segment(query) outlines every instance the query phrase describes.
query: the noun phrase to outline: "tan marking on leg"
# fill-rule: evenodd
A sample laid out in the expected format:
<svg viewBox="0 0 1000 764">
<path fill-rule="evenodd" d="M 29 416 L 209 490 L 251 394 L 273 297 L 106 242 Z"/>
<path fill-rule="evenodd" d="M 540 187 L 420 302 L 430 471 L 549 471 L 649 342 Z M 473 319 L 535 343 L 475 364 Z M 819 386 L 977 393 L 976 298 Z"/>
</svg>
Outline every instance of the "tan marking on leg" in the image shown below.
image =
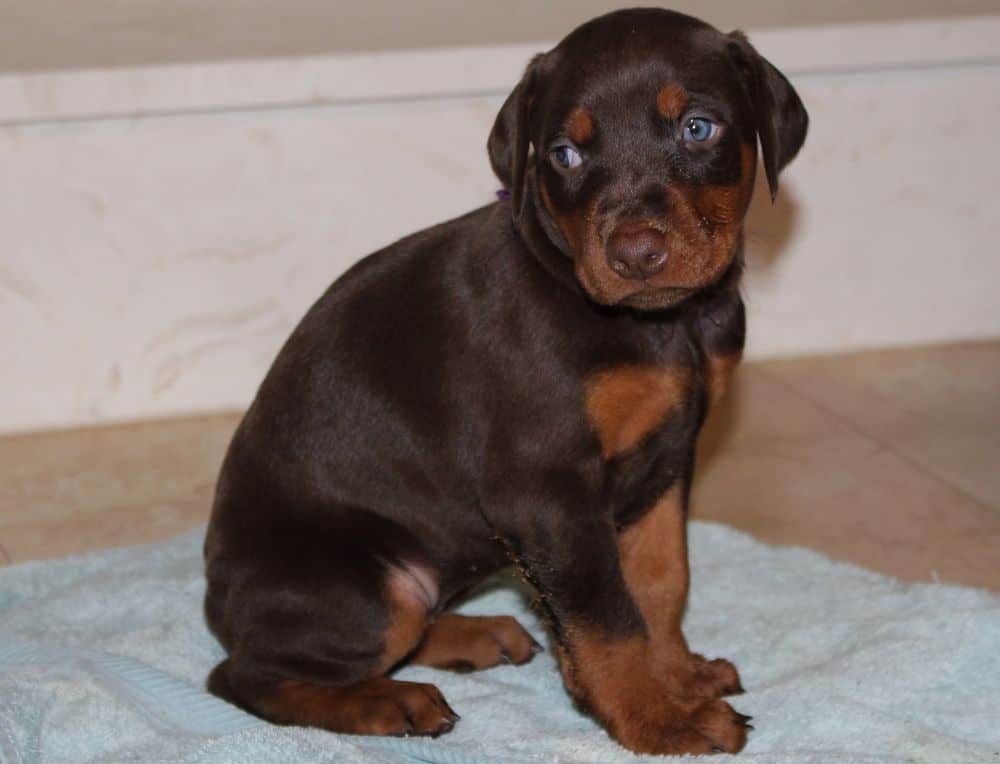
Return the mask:
<svg viewBox="0 0 1000 764">
<path fill-rule="evenodd" d="M 332 687 L 297 681 L 282 681 L 273 692 L 256 703 L 256 709 L 265 717 L 279 723 L 317 727 L 341 733 L 376 735 L 438 735 L 450 730 L 458 718 L 434 685 L 399 681 L 381 677 L 345 687 Z"/>
<path fill-rule="evenodd" d="M 682 405 L 689 391 L 690 371 L 682 367 L 669 368 L 635 365 L 628 365 L 597 373 L 586 380 L 586 407 L 589 418 L 596 430 L 602 446 L 602 455 L 607 459 L 625 454 L 637 447 L 643 439 L 663 423 L 671 411 Z"/>
<path fill-rule="evenodd" d="M 646 622 L 652 644 L 658 649 L 662 643 L 685 650 L 686 644 L 681 632 L 681 621 L 688 592 L 689 580 L 686 534 L 686 521 L 683 504 L 683 486 L 678 482 L 640 519 L 623 530 L 619 537 L 619 551 L 626 584 Z"/>
<path fill-rule="evenodd" d="M 651 671 L 677 696 L 710 698 L 742 691 L 738 675 L 734 667 L 725 660 L 707 661 L 699 655 L 691 653 L 681 627 L 689 586 L 689 568 L 683 486 L 677 483 L 643 516 L 619 535 L 619 551 L 626 584 L 646 623 L 649 637 L 648 659 Z"/>
<path fill-rule="evenodd" d="M 599 713 L 605 699 L 621 696 L 630 690 L 637 693 L 651 689 L 647 655 L 648 641 L 640 636 L 625 638 L 608 638 L 591 630 L 571 629 L 567 636 L 567 644 L 559 653 L 561 668 L 567 688 L 577 696 L 578 701 Z"/>
<path fill-rule="evenodd" d="M 683 87 L 676 83 L 669 83 L 661 88 L 657 95 L 657 108 L 661 115 L 669 119 L 679 119 L 683 114 L 689 102 L 689 95 Z"/>
<path fill-rule="evenodd" d="M 743 720 L 725 703 L 716 699 L 690 698 L 673 695 L 666 686 L 651 674 L 647 640 L 642 637 L 608 638 L 590 630 L 569 630 L 566 636 L 567 646 L 559 652 L 566 685 L 583 708 L 591 712 L 618 742 L 634 752 L 660 754 L 709 753 L 717 748 L 735 753 L 745 745 L 746 729 Z"/>
<path fill-rule="evenodd" d="M 727 391 L 734 373 L 742 358 L 742 353 L 738 352 L 729 355 L 721 356 L 708 356 L 706 374 L 710 403 L 715 404 L 719 402 Z"/>
<path fill-rule="evenodd" d="M 505 663 L 519 665 L 530 661 L 541 648 L 517 621 L 510 616 L 476 617 L 446 613 L 429 626 L 421 644 L 410 660 L 411 664 L 424 665 L 459 671 L 469 671 L 485 669 Z"/>
<path fill-rule="evenodd" d="M 385 594 L 390 615 L 390 624 L 384 635 L 383 653 L 376 670 L 377 675 L 388 671 L 417 647 L 426 631 L 429 611 L 435 606 L 438 594 L 436 581 L 431 571 L 422 566 L 409 563 L 400 563 L 389 566 L 385 584 Z"/>
</svg>

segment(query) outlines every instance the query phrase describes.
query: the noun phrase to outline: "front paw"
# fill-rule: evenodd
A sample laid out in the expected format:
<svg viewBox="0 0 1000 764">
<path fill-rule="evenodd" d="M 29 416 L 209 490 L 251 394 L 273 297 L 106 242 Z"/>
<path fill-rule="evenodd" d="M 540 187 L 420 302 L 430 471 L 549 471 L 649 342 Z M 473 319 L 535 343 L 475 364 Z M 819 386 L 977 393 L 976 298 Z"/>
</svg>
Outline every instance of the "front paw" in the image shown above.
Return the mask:
<svg viewBox="0 0 1000 764">
<path fill-rule="evenodd" d="M 732 663 L 724 659 L 707 660 L 702 655 L 691 653 L 684 644 L 660 643 L 651 652 L 651 675 L 666 686 L 669 693 L 682 697 L 704 699 L 711 699 L 729 695 L 740 694 L 744 692 L 738 671 Z"/>
<path fill-rule="evenodd" d="M 744 690 L 736 667 L 730 661 L 720 658 L 709 660 L 698 654 L 689 654 L 686 664 L 681 673 L 681 681 L 680 694 L 692 697 L 709 699 L 738 694 L 742 694 Z"/>
<path fill-rule="evenodd" d="M 682 754 L 737 753 L 744 747 L 747 738 L 749 717 L 738 713 L 726 702 L 718 699 L 698 700 L 665 695 L 654 698 L 635 698 L 618 709 L 608 721 L 609 732 L 625 747 L 637 753 L 660 754 Z"/>
<path fill-rule="evenodd" d="M 656 650 L 642 637 L 615 640 L 589 639 L 578 636 L 574 644 L 560 648 L 558 654 L 568 689 L 583 709 L 592 712 L 614 739 L 633 752 L 656 754 L 697 754 L 740 751 L 745 744 L 751 718 L 738 713 L 718 697 L 698 697 L 691 692 L 700 667 L 705 672 L 704 687 L 738 684 L 738 675 L 727 661 L 707 661 L 690 653 L 683 644 L 661 643 Z"/>
</svg>

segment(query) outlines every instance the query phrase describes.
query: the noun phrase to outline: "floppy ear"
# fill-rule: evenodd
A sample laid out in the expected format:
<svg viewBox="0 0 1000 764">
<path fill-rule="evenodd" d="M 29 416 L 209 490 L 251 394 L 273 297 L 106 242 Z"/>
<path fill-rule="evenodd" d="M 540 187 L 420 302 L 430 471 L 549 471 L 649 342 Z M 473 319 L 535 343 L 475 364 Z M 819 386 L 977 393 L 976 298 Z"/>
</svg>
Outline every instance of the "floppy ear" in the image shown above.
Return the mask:
<svg viewBox="0 0 1000 764">
<path fill-rule="evenodd" d="M 510 193 L 515 218 L 520 217 L 526 190 L 526 169 L 530 143 L 529 129 L 531 108 L 534 101 L 540 65 L 545 54 L 538 54 L 530 62 L 521 80 L 508 97 L 499 112 L 488 140 L 487 148 L 494 173 Z"/>
<path fill-rule="evenodd" d="M 748 86 L 755 120 L 755 126 L 762 150 L 762 157 L 772 199 L 776 196 L 778 188 L 778 174 L 797 154 L 804 142 L 808 127 L 808 114 L 798 95 L 785 76 L 756 51 L 742 32 L 732 32 L 729 48 Z"/>
</svg>

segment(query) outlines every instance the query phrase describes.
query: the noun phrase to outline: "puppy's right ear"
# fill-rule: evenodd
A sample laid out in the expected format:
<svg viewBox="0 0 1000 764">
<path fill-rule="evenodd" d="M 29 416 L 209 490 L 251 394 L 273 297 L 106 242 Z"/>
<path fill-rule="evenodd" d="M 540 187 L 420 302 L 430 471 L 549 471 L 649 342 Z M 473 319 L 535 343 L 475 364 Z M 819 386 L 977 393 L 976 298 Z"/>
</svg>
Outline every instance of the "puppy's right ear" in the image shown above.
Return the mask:
<svg viewBox="0 0 1000 764">
<path fill-rule="evenodd" d="M 526 185 L 526 169 L 531 142 L 530 131 L 531 111 L 536 98 L 541 67 L 546 54 L 537 54 L 529 64 L 521 80 L 508 97 L 499 112 L 489 137 L 487 147 L 491 164 L 495 174 L 511 195 L 512 208 L 515 219 L 520 217 L 527 192 Z"/>
</svg>

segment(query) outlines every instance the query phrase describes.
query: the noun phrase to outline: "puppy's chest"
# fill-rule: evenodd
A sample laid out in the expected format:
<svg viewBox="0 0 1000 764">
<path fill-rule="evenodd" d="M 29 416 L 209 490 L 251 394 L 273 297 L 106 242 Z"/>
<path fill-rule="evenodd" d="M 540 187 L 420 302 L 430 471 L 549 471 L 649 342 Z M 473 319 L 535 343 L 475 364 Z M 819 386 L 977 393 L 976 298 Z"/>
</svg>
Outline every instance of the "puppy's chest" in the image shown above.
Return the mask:
<svg viewBox="0 0 1000 764">
<path fill-rule="evenodd" d="M 696 436 L 707 407 L 721 398 L 741 357 L 744 337 L 744 311 L 738 292 L 734 288 L 721 291 L 682 319 L 669 325 L 634 326 L 617 338 L 606 338 L 604 346 L 606 352 L 595 356 L 583 380 L 585 412 L 591 430 L 598 436 L 602 458 L 609 461 L 625 458 L 640 450 L 660 433 L 680 447 Z"/>
<path fill-rule="evenodd" d="M 622 458 L 635 452 L 653 435 L 671 423 L 683 430 L 683 425 L 694 417 L 703 393 L 702 372 L 696 365 L 689 363 L 658 364 L 654 363 L 624 363 L 600 368 L 588 375 L 584 382 L 586 417 L 600 444 L 602 458 L 609 460 Z"/>
<path fill-rule="evenodd" d="M 695 442 L 708 405 L 713 398 L 713 366 L 708 356 L 702 356 L 689 363 L 658 364 L 634 363 L 605 367 L 589 376 L 586 381 L 586 414 L 591 430 L 596 437 L 604 467 L 606 497 L 615 509 L 615 522 L 620 528 L 629 525 L 675 482 L 689 478 Z"/>
</svg>

